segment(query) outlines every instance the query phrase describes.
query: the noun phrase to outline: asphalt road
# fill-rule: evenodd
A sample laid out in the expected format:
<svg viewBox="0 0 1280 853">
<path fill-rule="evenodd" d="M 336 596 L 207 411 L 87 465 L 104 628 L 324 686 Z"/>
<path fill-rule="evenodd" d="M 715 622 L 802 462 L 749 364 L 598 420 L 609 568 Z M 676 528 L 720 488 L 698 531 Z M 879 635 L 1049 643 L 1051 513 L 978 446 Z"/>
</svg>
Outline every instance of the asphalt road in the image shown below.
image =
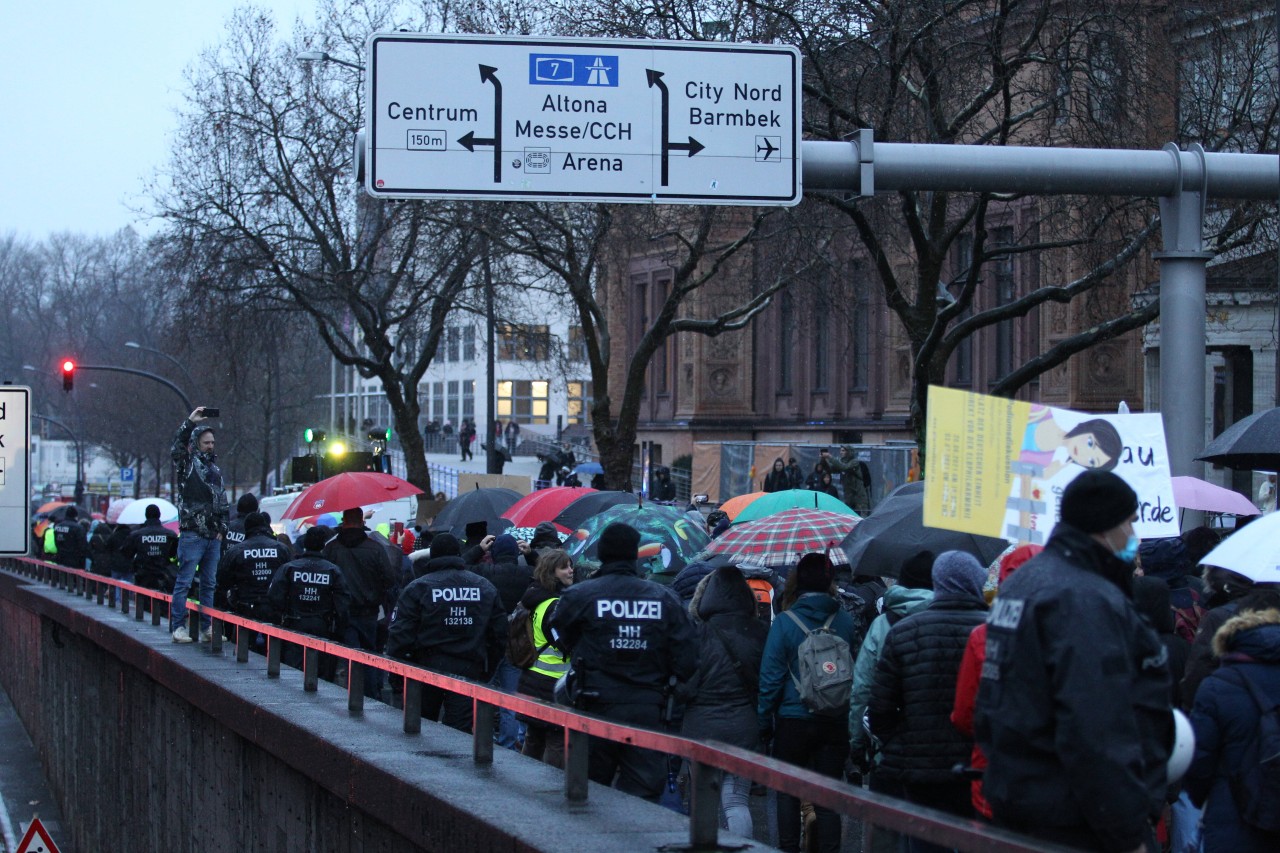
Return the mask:
<svg viewBox="0 0 1280 853">
<path fill-rule="evenodd" d="M 38 817 L 62 853 L 75 853 L 70 844 L 69 833 L 64 831 L 61 811 L 49 788 L 37 751 L 6 693 L 0 689 L 0 826 L 4 829 L 3 848 L 8 852 L 14 850 L 33 817 Z"/>
</svg>

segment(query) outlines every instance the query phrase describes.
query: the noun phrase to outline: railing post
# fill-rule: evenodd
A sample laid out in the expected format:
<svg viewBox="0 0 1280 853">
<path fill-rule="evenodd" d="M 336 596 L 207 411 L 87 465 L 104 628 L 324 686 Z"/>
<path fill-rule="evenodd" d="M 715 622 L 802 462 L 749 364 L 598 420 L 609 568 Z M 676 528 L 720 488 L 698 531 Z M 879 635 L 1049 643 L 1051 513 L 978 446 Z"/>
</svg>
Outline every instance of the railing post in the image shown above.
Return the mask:
<svg viewBox="0 0 1280 853">
<path fill-rule="evenodd" d="M 363 713 L 364 694 L 363 690 L 364 686 L 364 664 L 353 660 L 348 660 L 347 664 L 348 686 L 347 684 L 349 714 L 358 715 Z"/>
<path fill-rule="evenodd" d="M 134 615 L 136 621 L 142 621 L 144 610 L 144 603 L 152 600 L 148 597 L 136 593 L 132 595 Z M 154 605 L 150 605 L 150 609 L 154 609 Z"/>
<path fill-rule="evenodd" d="M 565 743 L 564 771 L 565 775 L 565 797 L 572 802 L 585 802 L 588 798 L 588 764 L 589 738 L 586 733 L 565 727 L 564 731 Z"/>
<path fill-rule="evenodd" d="M 721 771 L 697 761 L 690 761 L 690 783 L 691 787 L 689 831 L 691 849 L 714 849 L 718 843 L 719 815 L 721 803 L 720 792 L 723 782 L 723 775 Z"/>
<path fill-rule="evenodd" d="M 222 650 L 223 635 L 224 629 L 224 621 L 214 618 L 211 623 L 211 652 L 215 654 L 220 654 Z"/>
<path fill-rule="evenodd" d="M 476 764 L 486 765 L 493 763 L 493 734 L 495 715 L 495 706 L 475 698 L 473 706 L 473 759 Z"/>
<path fill-rule="evenodd" d="M 279 678 L 280 674 L 282 649 L 284 641 L 280 638 L 269 634 L 267 641 L 267 678 Z"/>
<path fill-rule="evenodd" d="M 198 641 L 199 637 L 199 612 L 188 608 L 186 614 L 186 619 L 188 632 L 192 639 Z"/>
<path fill-rule="evenodd" d="M 422 702 L 422 683 L 406 677 L 403 681 L 403 729 L 406 734 L 419 734 L 421 730 Z"/>
<path fill-rule="evenodd" d="M 128 616 L 130 604 L 131 594 L 122 587 L 117 587 L 116 589 L 118 593 L 121 613 Z"/>
<path fill-rule="evenodd" d="M 303 686 L 305 692 L 316 692 L 318 685 L 318 671 L 320 654 L 318 650 L 309 646 L 303 646 Z"/>
<path fill-rule="evenodd" d="M 248 661 L 250 640 L 253 632 L 242 625 L 236 625 L 236 661 L 240 663 L 245 663 Z"/>
<path fill-rule="evenodd" d="M 110 586 L 101 581 L 95 581 L 94 584 L 96 591 L 96 603 L 100 606 L 104 605 L 106 601 L 106 590 Z"/>
<path fill-rule="evenodd" d="M 167 616 L 171 605 L 158 598 L 153 598 L 151 601 L 151 621 L 153 626 L 159 626 L 161 623 L 161 604 L 166 603 L 163 609 L 165 617 Z"/>
</svg>

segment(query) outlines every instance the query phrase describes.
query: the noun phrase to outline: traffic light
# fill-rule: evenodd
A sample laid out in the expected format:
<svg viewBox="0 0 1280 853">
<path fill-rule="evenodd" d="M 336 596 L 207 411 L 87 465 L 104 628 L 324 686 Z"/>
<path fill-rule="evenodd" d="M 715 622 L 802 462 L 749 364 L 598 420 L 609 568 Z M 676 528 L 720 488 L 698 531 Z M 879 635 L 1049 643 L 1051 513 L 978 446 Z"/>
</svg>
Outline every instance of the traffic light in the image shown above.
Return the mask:
<svg viewBox="0 0 1280 853">
<path fill-rule="evenodd" d="M 304 430 L 304 440 L 306 444 L 318 443 L 322 443 L 326 440 L 326 435 L 325 431 L 312 428 L 308 428 Z"/>
<path fill-rule="evenodd" d="M 62 380 L 64 392 L 69 392 L 73 389 L 75 372 L 76 366 L 74 360 L 67 359 L 62 362 L 61 367 Z"/>
</svg>

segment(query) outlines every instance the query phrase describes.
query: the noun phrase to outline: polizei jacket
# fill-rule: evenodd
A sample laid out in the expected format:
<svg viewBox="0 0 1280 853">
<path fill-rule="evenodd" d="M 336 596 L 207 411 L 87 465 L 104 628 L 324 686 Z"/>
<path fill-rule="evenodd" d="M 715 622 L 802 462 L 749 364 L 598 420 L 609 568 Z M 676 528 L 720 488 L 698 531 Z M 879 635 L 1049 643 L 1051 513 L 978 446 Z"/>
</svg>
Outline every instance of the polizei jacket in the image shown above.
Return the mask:
<svg viewBox="0 0 1280 853">
<path fill-rule="evenodd" d="M 466 569 L 461 557 L 446 556 L 430 559 L 425 573 L 407 586 L 401 594 L 391 617 L 387 647 L 388 656 L 427 664 L 440 664 L 452 672 L 463 670 L 488 675 L 494 671 L 505 652 L 508 620 L 497 591 L 490 581 Z"/>
<path fill-rule="evenodd" d="M 1159 639 L 1135 610 L 1126 592 L 1134 566 L 1121 562 L 1086 534 L 1059 523 L 1044 550 L 1004 583 L 989 615 L 985 663 L 981 678 L 975 718 L 977 741 L 989 758 L 983 789 L 997 819 L 1019 826 L 1040 826 L 1087 832 L 1106 851 L 1132 850 L 1144 839 L 1149 819 L 1163 804 L 1172 723 L 1167 655 Z"/>
<path fill-rule="evenodd" d="M 634 560 L 604 563 L 593 578 L 565 590 L 551 623 L 560 636 L 560 646 L 569 653 L 581 689 L 598 704 L 662 704 L 671 675 L 680 683 L 694 676 L 698 663 L 697 637 L 682 601 L 666 587 L 638 577 Z"/>
</svg>

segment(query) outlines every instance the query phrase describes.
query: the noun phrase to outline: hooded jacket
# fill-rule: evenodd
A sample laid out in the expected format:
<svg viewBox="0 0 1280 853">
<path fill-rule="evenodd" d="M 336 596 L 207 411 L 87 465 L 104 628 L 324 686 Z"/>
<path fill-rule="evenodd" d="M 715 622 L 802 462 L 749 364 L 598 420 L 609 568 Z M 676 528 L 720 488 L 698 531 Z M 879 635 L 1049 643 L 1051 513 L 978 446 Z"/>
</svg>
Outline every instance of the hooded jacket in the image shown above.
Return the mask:
<svg viewBox="0 0 1280 853">
<path fill-rule="evenodd" d="M 514 610 L 532 581 L 532 569 L 527 565 L 522 564 L 520 556 L 507 554 L 494 557 L 487 564 L 482 560 L 467 567 L 489 580 L 498 591 L 505 612 L 509 613 Z"/>
<path fill-rule="evenodd" d="M 697 632 L 699 660 L 696 674 L 685 687 L 686 703 L 681 732 L 687 737 L 715 740 L 749 749 L 758 748 L 758 728 L 756 724 L 756 706 L 760 666 L 769 629 L 756 615 L 756 602 L 750 588 L 737 569 L 730 567 L 713 571 L 700 582 L 689 605 L 689 611 Z"/>
<path fill-rule="evenodd" d="M 770 628 L 762 659 L 757 707 L 758 723 L 761 730 L 771 728 L 774 716 L 792 719 L 813 719 L 814 715 L 801 701 L 793 676 L 797 672 L 798 648 L 806 635 L 791 618 L 780 617 L 774 619 Z M 852 617 L 840 607 L 836 599 L 827 593 L 809 592 L 800 595 L 790 609 L 811 630 L 820 626 L 835 612 L 830 628 L 852 646 L 854 639 L 854 625 Z"/>
<path fill-rule="evenodd" d="M 839 457 L 829 460 L 832 471 L 841 475 L 844 502 L 857 513 L 864 516 L 868 514 L 870 507 L 870 499 L 866 482 L 863 478 L 863 463 L 857 456 L 855 449 L 852 445 L 842 445 Z"/>
<path fill-rule="evenodd" d="M 855 756 L 861 755 L 866 750 L 867 740 L 863 719 L 871 694 L 877 665 L 879 661 L 885 639 L 892 624 L 909 615 L 924 609 L 933 599 L 933 591 L 896 585 L 887 589 L 883 595 L 882 612 L 870 625 L 860 649 L 855 652 L 854 678 L 851 693 L 849 717 L 850 745 Z"/>
<path fill-rule="evenodd" d="M 370 538 L 363 527 L 344 527 L 339 528 L 335 537 L 326 544 L 322 555 L 341 569 L 351 596 L 351 618 L 356 619 L 376 617 L 379 605 L 390 611 L 395 602 L 397 580 L 384 546 Z"/>
<path fill-rule="evenodd" d="M 1268 853 L 1277 849 L 1277 838 L 1264 836 L 1241 820 L 1229 779 L 1241 770 L 1246 747 L 1257 728 L 1260 710 L 1240 679 L 1248 679 L 1273 705 L 1280 702 L 1280 610 L 1250 611 L 1229 619 L 1214 637 L 1213 644 L 1223 666 L 1202 682 L 1190 716 L 1196 739 L 1194 760 L 1184 780 L 1184 787 L 1195 805 L 1206 804 L 1203 819 L 1205 850 L 1238 853 Z M 1280 810 L 1280 802 L 1272 806 Z"/>
<path fill-rule="evenodd" d="M 1077 837 L 1089 846 L 1108 851 L 1130 851 L 1144 840 L 1151 818 L 1163 806 L 1172 722 L 1167 655 L 1157 636 L 1137 613 L 1126 591 L 1133 566 L 1117 559 L 1088 535 L 1060 522 L 1043 551 L 1007 580 L 994 602 L 988 621 L 986 655 L 975 715 L 976 738 L 989 759 L 983 789 L 997 819 L 1024 831 Z"/>
<path fill-rule="evenodd" d="M 663 703 L 671 676 L 681 683 L 693 677 L 698 664 L 695 632 L 683 603 L 669 588 L 640 578 L 634 559 L 604 563 L 590 580 L 575 584 L 562 595 L 551 624 L 561 637 L 561 647 L 569 653 L 582 690 L 598 695 L 598 704 L 640 704 L 658 706 Z"/>
<path fill-rule="evenodd" d="M 216 455 L 193 451 L 190 440 L 197 425 L 185 419 L 174 437 L 171 454 L 178 476 L 179 485 L 176 502 L 179 510 L 179 527 L 182 532 L 194 532 L 203 538 L 214 538 L 226 532 L 230 508 L 221 473 L 216 463 Z"/>
</svg>

